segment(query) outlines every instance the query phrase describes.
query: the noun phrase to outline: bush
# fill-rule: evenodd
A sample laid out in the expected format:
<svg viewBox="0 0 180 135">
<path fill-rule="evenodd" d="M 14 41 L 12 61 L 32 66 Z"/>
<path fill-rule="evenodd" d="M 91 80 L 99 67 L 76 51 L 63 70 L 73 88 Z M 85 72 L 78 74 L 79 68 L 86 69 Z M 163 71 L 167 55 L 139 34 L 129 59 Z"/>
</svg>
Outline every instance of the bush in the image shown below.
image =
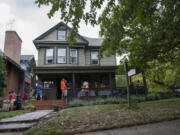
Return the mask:
<svg viewBox="0 0 180 135">
<path fill-rule="evenodd" d="M 32 104 L 27 104 L 29 105 L 25 105 L 24 108 L 26 110 L 35 110 L 35 106 Z"/>
<path fill-rule="evenodd" d="M 75 99 L 69 102 L 69 106 L 73 107 L 84 106 L 86 101 L 84 101 L 79 99 Z"/>
<path fill-rule="evenodd" d="M 131 101 L 134 103 L 138 102 L 142 102 L 146 101 L 146 100 L 145 96 L 137 96 L 133 95 L 132 97 L 131 95 Z"/>
<path fill-rule="evenodd" d="M 157 93 L 149 93 L 146 97 L 146 99 L 147 101 L 158 100 L 160 99 L 160 95 Z"/>
</svg>

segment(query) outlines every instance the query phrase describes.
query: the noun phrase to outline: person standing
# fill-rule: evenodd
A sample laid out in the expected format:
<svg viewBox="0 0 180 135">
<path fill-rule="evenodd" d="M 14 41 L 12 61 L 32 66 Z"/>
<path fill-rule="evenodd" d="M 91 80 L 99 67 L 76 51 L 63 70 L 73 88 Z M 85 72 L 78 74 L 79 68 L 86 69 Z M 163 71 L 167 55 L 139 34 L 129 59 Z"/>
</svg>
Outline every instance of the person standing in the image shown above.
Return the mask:
<svg viewBox="0 0 180 135">
<path fill-rule="evenodd" d="M 65 81 L 65 79 L 63 77 L 60 84 L 62 93 L 62 99 L 66 98 L 66 99 L 67 100 L 67 88 Z M 66 103 L 68 102 L 66 101 Z"/>
<path fill-rule="evenodd" d="M 36 87 L 36 97 L 37 101 L 40 96 L 40 100 L 42 100 L 42 94 L 43 86 L 41 82 L 39 82 Z"/>
<path fill-rule="evenodd" d="M 10 109 L 13 110 L 14 110 L 14 107 L 15 97 L 12 91 L 10 92 L 9 93 L 10 106 Z"/>
</svg>

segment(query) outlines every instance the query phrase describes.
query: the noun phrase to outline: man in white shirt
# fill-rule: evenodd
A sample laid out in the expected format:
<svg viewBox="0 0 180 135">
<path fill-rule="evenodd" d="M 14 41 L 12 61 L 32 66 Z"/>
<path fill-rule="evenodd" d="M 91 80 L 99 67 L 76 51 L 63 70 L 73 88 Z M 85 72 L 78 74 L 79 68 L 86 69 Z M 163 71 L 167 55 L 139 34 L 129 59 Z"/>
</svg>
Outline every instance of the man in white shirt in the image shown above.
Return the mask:
<svg viewBox="0 0 180 135">
<path fill-rule="evenodd" d="M 89 82 L 85 81 L 83 83 L 85 95 L 88 96 L 89 92 L 89 88 L 88 83 Z"/>
</svg>

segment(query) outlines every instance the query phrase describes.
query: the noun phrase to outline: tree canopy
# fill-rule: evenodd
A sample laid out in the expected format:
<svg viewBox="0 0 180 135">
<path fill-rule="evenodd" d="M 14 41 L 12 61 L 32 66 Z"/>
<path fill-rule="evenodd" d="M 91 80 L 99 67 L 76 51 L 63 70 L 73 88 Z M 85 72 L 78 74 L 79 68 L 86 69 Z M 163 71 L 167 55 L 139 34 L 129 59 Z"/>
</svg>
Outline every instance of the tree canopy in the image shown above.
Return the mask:
<svg viewBox="0 0 180 135">
<path fill-rule="evenodd" d="M 75 36 L 78 31 L 80 21 L 83 20 L 87 23 L 89 23 L 94 26 L 95 25 L 100 25 L 100 35 L 103 39 L 103 43 L 101 48 L 101 52 L 105 50 L 112 54 L 119 54 L 117 55 L 128 54 L 129 56 L 129 60 L 132 65 L 143 68 L 147 68 L 152 61 L 157 61 L 161 63 L 165 63 L 170 62 L 176 65 L 180 64 L 180 0 L 88 0 L 37 0 L 35 2 L 38 6 L 45 5 L 51 6 L 48 16 L 51 18 L 55 12 L 60 12 L 61 16 L 61 19 L 72 24 L 73 28 L 68 40 L 75 41 Z"/>
<path fill-rule="evenodd" d="M 7 85 L 5 85 L 6 77 L 6 73 L 5 64 L 3 59 L 1 55 L 0 56 L 0 96 L 4 95 L 3 94 L 4 87 Z"/>
</svg>

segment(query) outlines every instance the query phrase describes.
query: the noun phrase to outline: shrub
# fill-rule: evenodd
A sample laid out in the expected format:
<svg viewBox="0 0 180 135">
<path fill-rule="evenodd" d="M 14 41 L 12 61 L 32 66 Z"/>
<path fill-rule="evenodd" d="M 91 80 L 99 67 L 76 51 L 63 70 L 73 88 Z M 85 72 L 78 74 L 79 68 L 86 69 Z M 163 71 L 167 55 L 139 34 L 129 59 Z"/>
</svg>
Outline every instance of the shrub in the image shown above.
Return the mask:
<svg viewBox="0 0 180 135">
<path fill-rule="evenodd" d="M 26 110 L 34 110 L 35 108 L 36 107 L 32 104 L 27 104 L 29 105 L 25 105 L 24 108 Z"/>
<path fill-rule="evenodd" d="M 84 106 L 86 101 L 84 101 L 79 99 L 75 99 L 69 102 L 69 106 L 73 107 Z"/>
</svg>

